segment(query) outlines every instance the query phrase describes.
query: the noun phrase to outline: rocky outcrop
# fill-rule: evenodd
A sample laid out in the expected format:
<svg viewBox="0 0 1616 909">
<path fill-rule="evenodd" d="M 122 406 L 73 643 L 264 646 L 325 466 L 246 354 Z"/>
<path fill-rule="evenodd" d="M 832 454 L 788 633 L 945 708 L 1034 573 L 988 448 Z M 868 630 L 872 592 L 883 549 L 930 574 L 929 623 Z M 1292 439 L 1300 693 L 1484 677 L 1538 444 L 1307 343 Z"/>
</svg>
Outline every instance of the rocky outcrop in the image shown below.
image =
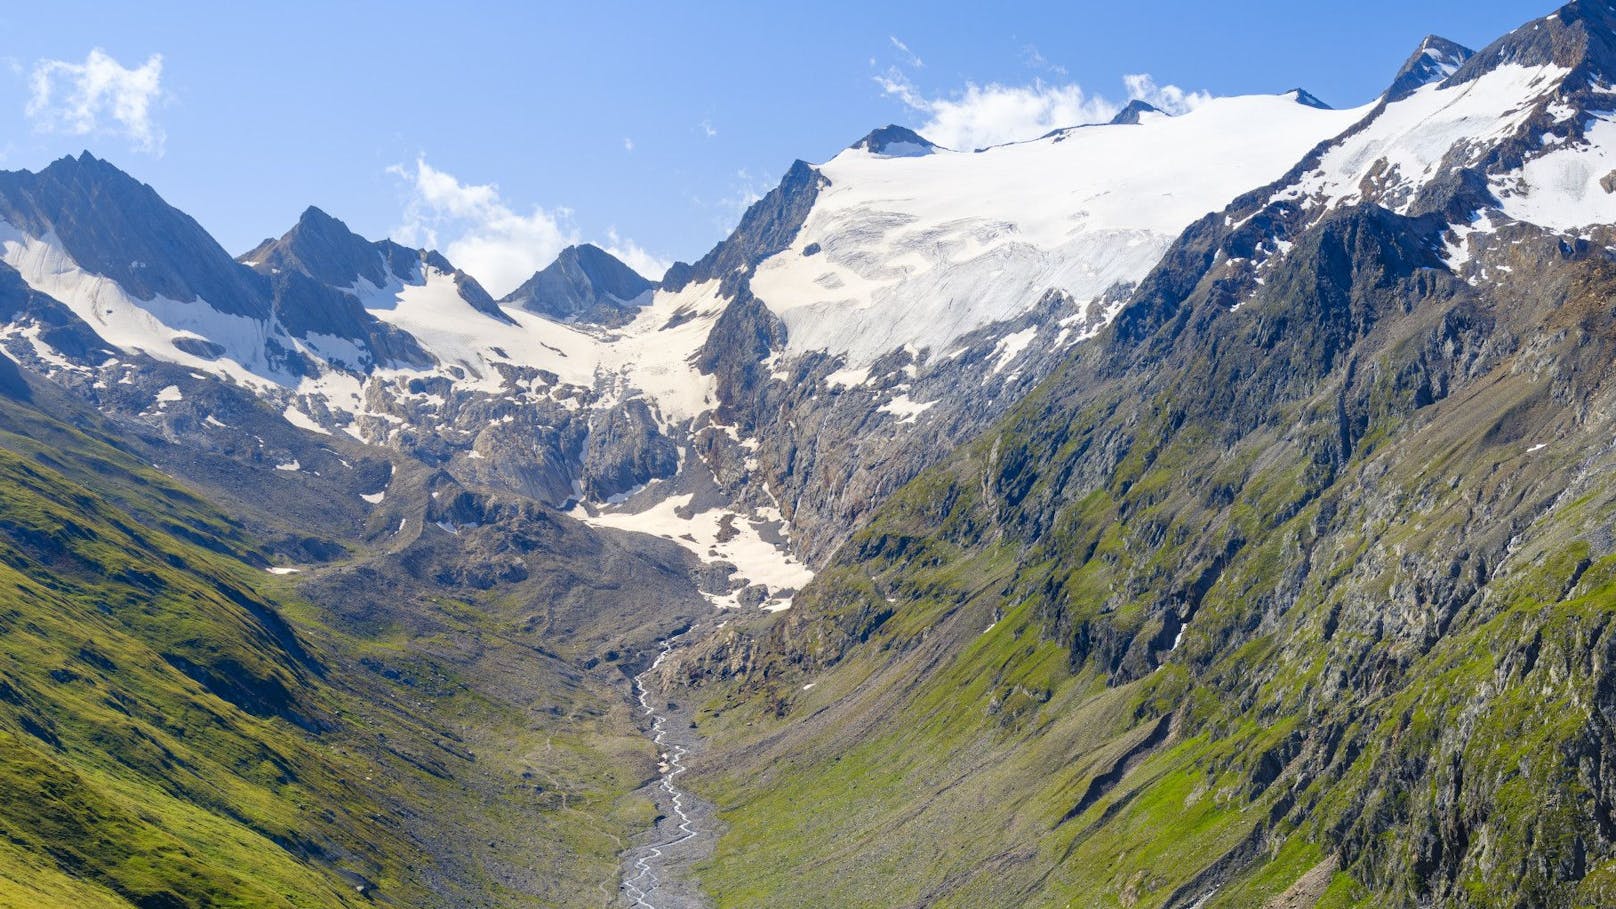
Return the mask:
<svg viewBox="0 0 1616 909">
<path fill-rule="evenodd" d="M 649 300 L 649 294 L 657 286 L 607 252 L 593 245 L 585 244 L 565 248 L 553 263 L 535 274 L 500 302 L 560 321 L 615 327 L 628 323 Z"/>
<path fill-rule="evenodd" d="M 1426 37 L 1400 70 L 1383 97 L 1388 101 L 1402 100 L 1420 88 L 1432 83 L 1443 81 L 1456 72 L 1475 52 L 1470 49 L 1441 37 L 1433 35 Z"/>
<path fill-rule="evenodd" d="M 750 206 L 731 235 L 693 265 L 676 264 L 663 279 L 662 287 L 675 292 L 688 285 L 716 279 L 727 282 L 748 272 L 765 259 L 787 248 L 796 236 L 811 209 L 820 189 L 828 181 L 808 163 L 798 160 L 790 168 L 779 185 Z"/>
<path fill-rule="evenodd" d="M 160 296 L 183 303 L 200 299 L 219 312 L 265 321 L 270 309 L 266 280 L 237 265 L 200 225 L 162 200 L 154 190 L 87 152 L 76 158 L 62 158 L 36 174 L 25 171 L 0 172 L 0 220 L 32 236 L 53 235 L 72 259 L 88 272 L 113 279 L 131 295 L 143 299 Z"/>
<path fill-rule="evenodd" d="M 634 490 L 654 480 L 672 478 L 679 469 L 679 454 L 674 442 L 662 433 L 646 402 L 641 399 L 632 399 L 591 418 L 582 460 L 581 479 L 584 494 L 593 501 L 604 502 Z"/>
</svg>

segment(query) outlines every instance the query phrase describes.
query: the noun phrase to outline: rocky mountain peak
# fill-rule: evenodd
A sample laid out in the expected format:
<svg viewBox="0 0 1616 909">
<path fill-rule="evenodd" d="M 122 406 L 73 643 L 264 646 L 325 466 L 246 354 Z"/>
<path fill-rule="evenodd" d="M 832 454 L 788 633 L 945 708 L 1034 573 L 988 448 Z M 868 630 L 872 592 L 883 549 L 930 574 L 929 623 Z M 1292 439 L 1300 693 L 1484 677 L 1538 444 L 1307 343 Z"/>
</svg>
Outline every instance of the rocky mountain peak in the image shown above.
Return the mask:
<svg viewBox="0 0 1616 909">
<path fill-rule="evenodd" d="M 244 255 L 242 261 L 262 273 L 269 274 L 282 270 L 296 270 L 335 288 L 352 287 L 360 277 L 379 287 L 387 282 L 383 260 L 372 243 L 352 232 L 345 223 L 311 205 L 301 215 L 296 225 L 278 240 Z"/>
<path fill-rule="evenodd" d="M 1300 105 L 1321 110 L 1334 110 L 1332 106 L 1318 98 L 1310 92 L 1300 87 L 1297 87 L 1283 93 L 1283 96 L 1289 97 Z"/>
<path fill-rule="evenodd" d="M 909 128 L 891 124 L 872 131 L 849 148 L 866 151 L 871 154 L 892 157 L 917 157 L 933 153 L 938 147 L 934 144 Z"/>
<path fill-rule="evenodd" d="M 1502 66 L 1511 64 L 1528 67 L 1556 65 L 1570 70 L 1584 82 L 1596 77 L 1608 80 L 1616 75 L 1616 5 L 1609 0 L 1574 0 L 1548 16 L 1528 23 L 1494 42 L 1473 56 L 1448 79 L 1448 84 L 1458 84 L 1474 80 Z"/>
<path fill-rule="evenodd" d="M 1473 50 L 1436 35 L 1430 35 L 1425 38 L 1399 71 L 1384 96 L 1387 101 L 1401 100 L 1425 85 L 1442 81 L 1450 77 L 1468 60 L 1476 54 Z"/>
<path fill-rule="evenodd" d="M 794 162 L 778 186 L 748 208 L 733 233 L 693 265 L 675 264 L 663 278 L 663 288 L 677 292 L 688 284 L 723 278 L 750 270 L 765 259 L 789 247 L 812 208 L 821 188 L 829 185 L 829 180 L 815 167 L 800 159 Z"/>
<path fill-rule="evenodd" d="M 628 323 L 649 299 L 649 293 L 656 285 L 604 250 L 591 244 L 567 246 L 552 263 L 525 282 L 501 302 L 564 322 L 578 322 L 616 327 Z"/>
<path fill-rule="evenodd" d="M 1162 113 L 1158 108 L 1140 99 L 1132 99 L 1109 121 L 1109 125 L 1139 125 L 1142 115 L 1152 113 Z"/>
<path fill-rule="evenodd" d="M 138 299 L 149 300 L 159 296 L 183 302 L 201 299 L 220 312 L 265 319 L 269 308 L 262 284 L 250 272 L 240 268 L 196 221 L 165 203 L 152 188 L 86 151 L 77 157 L 62 157 L 38 173 L 24 171 L 0 172 L 0 219 L 34 239 L 50 237 L 77 266 L 92 274 L 110 278 Z"/>
</svg>

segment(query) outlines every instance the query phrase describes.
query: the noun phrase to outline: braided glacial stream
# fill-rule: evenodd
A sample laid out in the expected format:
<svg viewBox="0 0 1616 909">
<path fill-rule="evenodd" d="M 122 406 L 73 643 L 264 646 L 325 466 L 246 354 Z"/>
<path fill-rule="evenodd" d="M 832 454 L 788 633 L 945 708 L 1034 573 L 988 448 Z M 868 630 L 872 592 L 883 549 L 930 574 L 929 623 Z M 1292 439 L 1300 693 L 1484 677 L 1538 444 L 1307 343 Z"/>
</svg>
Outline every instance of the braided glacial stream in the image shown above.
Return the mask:
<svg viewBox="0 0 1616 909">
<path fill-rule="evenodd" d="M 678 641 L 696 631 L 695 627 L 661 642 L 661 651 L 650 667 L 633 678 L 638 705 L 651 720 L 649 733 L 658 750 L 660 778 L 647 789 L 660 813 L 650 833 L 650 842 L 627 851 L 624 857 L 624 877 L 621 887 L 622 903 L 634 909 L 702 909 L 710 905 L 690 878 L 689 865 L 710 852 L 715 838 L 709 821 L 711 808 L 677 786 L 677 778 L 688 770 L 682 761 L 689 753 L 694 734 L 674 723 L 679 708 L 660 697 L 655 702 L 647 684 L 673 651 Z"/>
</svg>

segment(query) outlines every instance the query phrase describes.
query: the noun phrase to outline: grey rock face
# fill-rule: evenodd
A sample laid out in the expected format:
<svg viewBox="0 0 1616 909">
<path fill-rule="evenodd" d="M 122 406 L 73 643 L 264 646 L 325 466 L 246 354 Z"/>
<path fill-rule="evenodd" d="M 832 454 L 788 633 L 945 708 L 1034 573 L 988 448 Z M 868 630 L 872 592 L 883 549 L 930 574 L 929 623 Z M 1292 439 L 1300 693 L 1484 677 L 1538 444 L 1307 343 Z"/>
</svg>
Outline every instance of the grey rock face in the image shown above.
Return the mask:
<svg viewBox="0 0 1616 909">
<path fill-rule="evenodd" d="M 0 354 L 0 394 L 18 400 L 27 401 L 32 397 L 32 393 L 16 362 L 4 354 Z"/>
<path fill-rule="evenodd" d="M 850 147 L 864 150 L 872 154 L 909 157 L 922 156 L 931 153 L 937 149 L 936 145 L 912 130 L 898 125 L 889 125 L 873 131 Z"/>
<path fill-rule="evenodd" d="M 553 263 L 532 277 L 500 302 L 561 321 L 616 327 L 628 323 L 649 300 L 649 293 L 657 286 L 607 252 L 593 245 L 584 244 L 565 248 Z"/>
<path fill-rule="evenodd" d="M 720 317 L 699 354 L 698 366 L 703 373 L 716 376 L 718 381 L 719 416 L 722 421 L 739 423 L 746 432 L 756 429 L 755 412 L 760 409 L 757 394 L 767 379 L 768 371 L 763 362 L 773 350 L 783 347 L 786 340 L 786 330 L 783 322 L 755 297 L 742 280 L 736 298 Z"/>
<path fill-rule="evenodd" d="M 1108 122 L 1112 125 L 1139 125 L 1141 115 L 1148 113 L 1160 113 L 1159 109 L 1142 100 L 1133 99 Z"/>
<path fill-rule="evenodd" d="M 654 480 L 672 477 L 679 468 L 678 450 L 674 443 L 660 432 L 657 422 L 644 400 L 632 399 L 592 418 L 582 466 L 582 483 L 585 494 L 595 501 L 604 501 Z"/>
<path fill-rule="evenodd" d="M 166 204 L 153 189 L 85 151 L 79 158 L 63 157 L 37 174 L 25 171 L 0 172 L 0 219 L 35 237 L 54 233 L 68 254 L 85 270 L 113 279 L 134 297 L 148 300 L 158 295 L 184 303 L 201 298 L 219 312 L 267 320 L 270 308 L 266 281 L 236 263 L 195 220 Z"/>
<path fill-rule="evenodd" d="M 332 287 L 349 287 L 362 278 L 377 286 L 386 284 L 388 275 L 383 258 L 373 244 L 351 232 L 343 222 L 312 206 L 302 214 L 296 225 L 278 240 L 269 241 L 242 257 L 244 263 L 265 274 L 280 271 L 296 271 Z"/>
<path fill-rule="evenodd" d="M 1401 100 L 1425 85 L 1444 80 L 1457 71 L 1475 52 L 1470 49 L 1441 37 L 1432 35 L 1427 37 L 1405 63 L 1384 96 L 1387 101 Z"/>
<path fill-rule="evenodd" d="M 747 272 L 765 259 L 789 247 L 812 208 L 820 189 L 829 181 L 808 163 L 799 160 L 794 163 L 778 186 L 748 208 L 734 232 L 694 265 L 676 264 L 663 279 L 662 287 L 675 292 L 690 284 L 718 278 L 728 281 L 736 272 Z"/>
</svg>

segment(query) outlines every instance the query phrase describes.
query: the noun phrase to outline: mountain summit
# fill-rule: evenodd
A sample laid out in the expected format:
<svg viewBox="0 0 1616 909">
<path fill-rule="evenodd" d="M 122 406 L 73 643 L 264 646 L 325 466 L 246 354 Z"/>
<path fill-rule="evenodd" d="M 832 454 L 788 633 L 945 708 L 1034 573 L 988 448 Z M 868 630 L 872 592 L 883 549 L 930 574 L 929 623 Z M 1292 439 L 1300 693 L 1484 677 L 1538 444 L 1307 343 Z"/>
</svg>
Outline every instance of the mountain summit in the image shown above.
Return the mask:
<svg viewBox="0 0 1616 909">
<path fill-rule="evenodd" d="M 863 150 L 871 154 L 892 157 L 914 157 L 927 155 L 935 151 L 938 146 L 908 128 L 896 125 L 888 125 L 871 132 L 854 144 L 850 148 Z"/>
<path fill-rule="evenodd" d="M 606 251 L 594 245 L 584 244 L 565 248 L 550 265 L 535 274 L 500 302 L 557 320 L 614 327 L 627 324 L 648 301 L 655 284 Z"/>
<path fill-rule="evenodd" d="M 1140 99 L 1133 99 L 1109 121 L 1109 125 L 1139 125 L 1142 115 L 1162 113 L 1158 108 Z"/>
<path fill-rule="evenodd" d="M 1384 95 L 1387 101 L 1401 100 L 1425 85 L 1442 81 L 1453 75 L 1461 66 L 1476 53 L 1472 50 L 1442 37 L 1433 35 L 1426 37 L 1401 69 Z"/>
</svg>

